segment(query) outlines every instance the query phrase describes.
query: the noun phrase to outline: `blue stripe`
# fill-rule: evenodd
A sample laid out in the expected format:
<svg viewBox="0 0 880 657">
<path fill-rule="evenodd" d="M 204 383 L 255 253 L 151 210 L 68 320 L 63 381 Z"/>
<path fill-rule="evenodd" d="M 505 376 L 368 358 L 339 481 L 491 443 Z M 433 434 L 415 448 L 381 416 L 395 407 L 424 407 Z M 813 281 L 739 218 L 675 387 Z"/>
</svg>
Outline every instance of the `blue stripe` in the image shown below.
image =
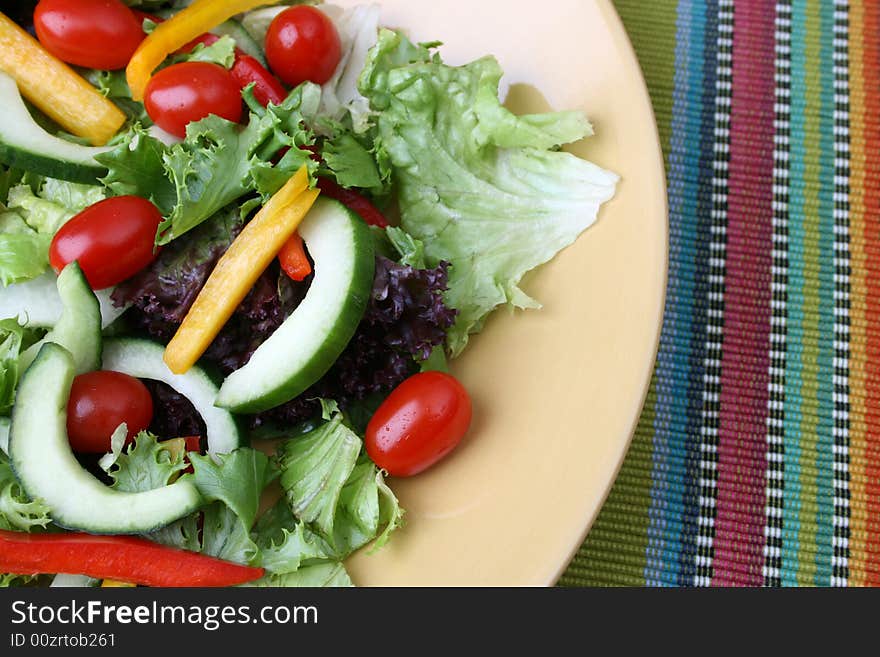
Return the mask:
<svg viewBox="0 0 880 657">
<path fill-rule="evenodd" d="M 704 3 L 679 3 L 677 19 L 676 60 L 668 173 L 670 216 L 669 287 L 656 371 L 658 393 L 655 408 L 651 502 L 647 535 L 645 578 L 647 585 L 679 585 L 685 577 L 692 581 L 698 510 L 700 416 L 706 308 L 706 266 L 696 256 L 708 252 L 708 209 L 711 174 L 711 139 L 706 146 L 706 133 L 711 134 L 711 118 L 707 125 L 702 97 L 706 92 L 706 20 Z M 714 99 L 714 80 L 711 91 Z"/>
<path fill-rule="evenodd" d="M 704 34 L 702 46 L 702 89 L 699 151 L 696 243 L 703 258 L 697 263 L 694 294 L 698 302 L 694 310 L 693 329 L 691 336 L 691 363 L 692 375 L 689 379 L 688 408 L 689 427 L 685 434 L 687 453 L 681 554 L 679 558 L 679 584 L 693 586 L 696 574 L 697 537 L 699 529 L 702 426 L 703 382 L 706 353 L 706 333 L 709 284 L 708 278 L 709 266 L 705 259 L 710 252 L 713 199 L 712 189 L 714 154 L 715 103 L 717 76 L 716 58 L 718 33 L 718 11 L 717 0 L 706 2 Z"/>
</svg>

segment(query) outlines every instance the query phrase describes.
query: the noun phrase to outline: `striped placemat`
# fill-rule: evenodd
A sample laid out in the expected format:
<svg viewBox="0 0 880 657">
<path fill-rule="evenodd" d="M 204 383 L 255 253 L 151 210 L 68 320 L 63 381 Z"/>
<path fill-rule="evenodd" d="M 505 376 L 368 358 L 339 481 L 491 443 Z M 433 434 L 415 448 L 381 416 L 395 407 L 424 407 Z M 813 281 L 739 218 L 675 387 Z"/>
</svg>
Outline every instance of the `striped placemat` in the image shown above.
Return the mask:
<svg viewBox="0 0 880 657">
<path fill-rule="evenodd" d="M 669 276 L 665 318 L 655 374 L 634 441 L 616 484 L 585 543 L 559 583 L 566 586 L 601 585 L 855 586 L 880 584 L 880 3 L 876 0 L 616 0 L 616 4 L 642 63 L 654 105 L 666 159 L 670 213 Z"/>
</svg>

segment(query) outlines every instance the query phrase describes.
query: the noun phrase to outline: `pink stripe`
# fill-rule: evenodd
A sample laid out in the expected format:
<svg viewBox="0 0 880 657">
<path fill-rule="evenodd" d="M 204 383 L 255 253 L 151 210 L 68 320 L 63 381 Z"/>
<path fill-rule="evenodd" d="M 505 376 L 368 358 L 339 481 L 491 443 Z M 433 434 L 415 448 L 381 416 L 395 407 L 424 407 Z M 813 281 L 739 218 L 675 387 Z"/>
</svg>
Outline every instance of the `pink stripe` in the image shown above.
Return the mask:
<svg viewBox="0 0 880 657">
<path fill-rule="evenodd" d="M 766 474 L 766 429 L 771 303 L 773 142 L 774 132 L 774 12 L 761 2 L 738 2 L 734 18 L 733 60 L 726 275 L 725 286 L 725 313 L 720 403 L 716 527 L 712 584 L 723 586 L 757 586 L 762 584 Z"/>
</svg>

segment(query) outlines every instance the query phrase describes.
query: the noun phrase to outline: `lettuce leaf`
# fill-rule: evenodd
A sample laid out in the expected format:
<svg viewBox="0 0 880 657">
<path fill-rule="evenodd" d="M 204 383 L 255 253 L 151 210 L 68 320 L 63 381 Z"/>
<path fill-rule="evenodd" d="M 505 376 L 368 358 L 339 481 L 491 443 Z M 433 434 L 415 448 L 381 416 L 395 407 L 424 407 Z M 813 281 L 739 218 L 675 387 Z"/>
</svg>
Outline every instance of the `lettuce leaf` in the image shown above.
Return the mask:
<svg viewBox="0 0 880 657">
<path fill-rule="evenodd" d="M 9 414 L 14 404 L 16 387 L 21 374 L 19 360 L 20 355 L 26 346 L 26 331 L 15 319 L 0 320 L 0 416 Z"/>
<path fill-rule="evenodd" d="M 344 425 L 342 415 L 337 413 L 332 419 L 306 435 L 279 444 L 277 458 L 280 473 L 280 482 L 293 514 L 299 519 L 313 526 L 322 537 L 329 541 L 333 541 L 336 512 L 342 490 L 355 466 L 362 447 L 362 440 Z"/>
<path fill-rule="evenodd" d="M 124 492 L 143 492 L 166 486 L 178 477 L 187 466 L 181 453 L 174 453 L 166 448 L 149 432 L 141 431 L 127 448 L 113 452 L 116 457 L 107 471 L 113 481 L 113 487 Z M 118 449 L 117 440 L 110 439 L 114 447 Z M 117 429 L 113 438 L 118 438 L 121 432 Z"/>
<path fill-rule="evenodd" d="M 50 523 L 49 508 L 38 500 L 34 501 L 29 498 L 21 487 L 13 471 L 8 458 L 4 453 L 0 453 L 0 529 L 15 531 L 30 531 L 35 527 L 45 528 Z"/>
<path fill-rule="evenodd" d="M 470 334 L 480 331 L 488 314 L 502 304 L 529 309 L 540 305 L 518 287 L 523 274 L 550 260 L 595 221 L 600 205 L 613 196 L 618 176 L 557 148 L 591 134 L 591 126 L 580 111 L 516 116 L 502 106 L 497 94 L 502 71 L 495 58 L 486 57 L 460 67 L 446 66 L 424 46 L 414 46 L 399 33 L 383 29 L 360 78 L 359 89 L 371 103 L 378 131 L 376 149 L 390 158 L 396 172 L 403 229 L 424 243 L 428 265 L 448 260 L 452 265 L 446 301 L 460 312 L 447 340 L 452 356 L 464 350 Z"/>
<path fill-rule="evenodd" d="M 253 101 L 251 91 L 244 94 L 252 108 L 248 124 L 242 126 L 213 115 L 188 125 L 186 137 L 182 142 L 168 146 L 137 126 L 133 126 L 121 143 L 112 150 L 98 156 L 99 161 L 109 169 L 102 182 L 116 194 L 135 194 L 153 201 L 165 217 L 157 233 L 157 245 L 164 245 L 193 229 L 225 207 L 256 191 L 265 199 L 275 193 L 301 165 L 308 165 L 311 171 L 317 168 L 309 152 L 299 148 L 313 143 L 314 137 L 303 125 L 307 117 L 317 110 L 320 90 L 316 85 L 304 84 L 294 90 L 280 106 L 260 107 Z M 272 160 L 284 147 L 289 149 L 277 163 Z"/>
<path fill-rule="evenodd" d="M 347 114 L 355 133 L 364 133 L 369 129 L 371 114 L 368 100 L 363 96 L 358 88 L 358 78 L 365 64 L 369 51 L 377 42 L 381 9 L 377 4 L 365 4 L 346 9 L 341 7 L 329 5 L 320 8 L 332 19 L 339 34 L 342 48 L 340 62 L 334 74 L 322 87 L 321 115 L 339 121 L 343 120 Z"/>
<path fill-rule="evenodd" d="M 258 580 L 241 586 L 247 587 L 293 587 L 313 588 L 336 587 L 353 587 L 354 585 L 343 564 L 336 562 L 328 562 L 304 567 L 292 572 L 283 574 L 275 574 L 271 573 Z"/>
<path fill-rule="evenodd" d="M 309 433 L 283 442 L 278 446 L 277 461 L 280 472 L 279 480 L 291 513 L 326 543 L 325 551 L 340 561 L 374 540 L 374 550 L 385 544 L 390 534 L 402 524 L 403 512 L 395 496 L 385 484 L 383 474 L 362 451 L 362 441 L 345 422 L 343 415 L 324 404 L 325 416 L 332 414 L 326 422 Z"/>
<path fill-rule="evenodd" d="M 105 197 L 104 190 L 99 187 L 71 183 L 50 178 L 40 178 L 36 183 L 37 192 L 28 184 L 21 183 L 11 186 L 6 192 L 7 209 L 0 205 L 0 282 L 4 287 L 37 278 L 49 268 L 48 252 L 54 233 L 75 214 Z"/>
</svg>

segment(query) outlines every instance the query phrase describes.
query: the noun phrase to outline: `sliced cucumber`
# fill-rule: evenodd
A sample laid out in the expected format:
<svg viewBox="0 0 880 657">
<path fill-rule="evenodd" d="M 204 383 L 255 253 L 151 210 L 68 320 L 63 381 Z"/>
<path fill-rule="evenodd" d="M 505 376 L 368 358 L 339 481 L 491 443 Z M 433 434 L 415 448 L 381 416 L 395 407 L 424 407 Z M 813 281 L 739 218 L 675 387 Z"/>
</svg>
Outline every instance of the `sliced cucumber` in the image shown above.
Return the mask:
<svg viewBox="0 0 880 657">
<path fill-rule="evenodd" d="M 0 155 L 0 160 L 7 165 L 55 178 L 75 182 L 96 184 L 99 178 L 107 174 L 107 169 L 95 160 L 93 156 L 108 151 L 108 147 L 91 147 L 75 144 L 51 135 L 38 125 L 29 112 L 12 77 L 0 71 Z"/>
<path fill-rule="evenodd" d="M 99 302 L 78 264 L 74 262 L 66 266 L 57 278 L 57 289 L 64 308 L 58 321 L 45 337 L 21 354 L 19 364 L 22 371 L 29 367 L 44 343 L 53 342 L 65 348 L 74 358 L 76 374 L 94 371 L 101 367 L 101 338 L 102 321 Z"/>
<path fill-rule="evenodd" d="M 208 453 L 223 454 L 231 452 L 242 445 L 243 435 L 236 420 L 227 410 L 214 406 L 214 401 L 218 393 L 218 385 L 201 367 L 195 366 L 182 375 L 176 375 L 170 372 L 163 360 L 164 348 L 160 344 L 138 338 L 112 338 L 104 340 L 103 357 L 103 369 L 117 371 L 139 378 L 163 381 L 189 400 L 205 422 L 207 433 Z"/>
<path fill-rule="evenodd" d="M 31 328 L 52 328 L 59 320 L 65 308 L 58 291 L 56 274 L 50 271 L 41 276 L 26 282 L 11 285 L 5 288 L 0 287 L 0 318 L 17 318 L 20 323 Z M 102 320 L 102 327 L 106 328 L 121 316 L 126 308 L 117 308 L 111 300 L 112 288 L 94 292 L 99 301 Z"/>
<path fill-rule="evenodd" d="M 60 588 L 69 587 L 73 588 L 96 587 L 100 584 L 100 580 L 85 575 L 67 574 L 56 574 L 49 586 L 51 588 Z"/>
<path fill-rule="evenodd" d="M 263 48 L 261 42 L 257 42 L 238 20 L 230 19 L 219 25 L 210 32 L 219 36 L 229 36 L 235 41 L 238 48 L 246 54 L 251 56 L 258 60 L 263 66 L 267 65 Z"/>
<path fill-rule="evenodd" d="M 48 506 L 53 521 L 63 527 L 97 533 L 127 534 L 153 531 L 193 512 L 201 506 L 202 500 L 197 488 L 187 476 L 170 485 L 140 493 L 121 492 L 107 486 L 81 467 L 70 448 L 66 428 L 68 398 L 75 372 L 73 359 L 65 349 L 53 343 L 46 343 L 20 381 L 13 413 L 9 445 L 11 464 L 25 492 L 33 499 L 40 499 Z"/>
<path fill-rule="evenodd" d="M 298 229 L 314 261 L 314 278 L 304 300 L 276 331 L 256 350 L 247 364 L 233 373 L 223 382 L 216 404 L 239 413 L 253 413 L 273 408 L 298 396 L 325 374 L 346 347 L 362 318 L 371 292 L 375 265 L 372 235 L 363 220 L 336 201 L 319 198 Z"/>
</svg>

